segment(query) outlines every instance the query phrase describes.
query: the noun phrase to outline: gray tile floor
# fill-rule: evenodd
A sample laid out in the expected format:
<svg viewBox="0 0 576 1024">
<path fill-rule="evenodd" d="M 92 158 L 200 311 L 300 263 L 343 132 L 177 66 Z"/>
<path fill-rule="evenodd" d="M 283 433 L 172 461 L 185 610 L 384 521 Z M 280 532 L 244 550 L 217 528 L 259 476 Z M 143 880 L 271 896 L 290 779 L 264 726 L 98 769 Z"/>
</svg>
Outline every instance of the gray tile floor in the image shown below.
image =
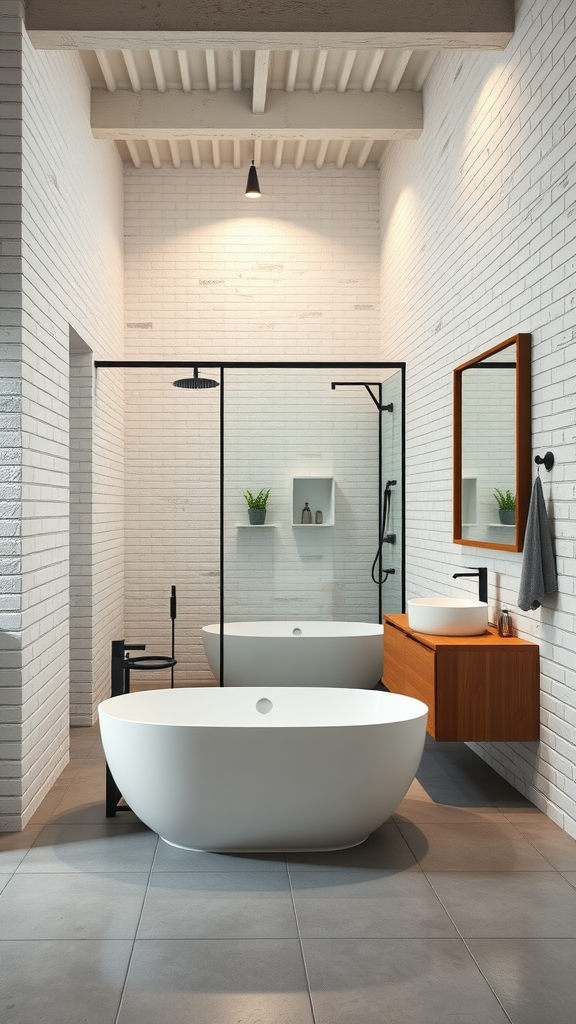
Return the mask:
<svg viewBox="0 0 576 1024">
<path fill-rule="evenodd" d="M 103 811 L 104 771 L 98 731 L 73 730 L 71 762 L 23 834 L 0 836 L 0 1020 L 5 1024 L 253 1024 L 539 1024 L 571 1024 L 576 1001 L 576 844 L 461 744 L 428 744 L 418 776 L 398 812 L 359 848 L 317 855 L 257 856 L 190 853 L 166 846 L 128 811 L 107 822 Z"/>
</svg>

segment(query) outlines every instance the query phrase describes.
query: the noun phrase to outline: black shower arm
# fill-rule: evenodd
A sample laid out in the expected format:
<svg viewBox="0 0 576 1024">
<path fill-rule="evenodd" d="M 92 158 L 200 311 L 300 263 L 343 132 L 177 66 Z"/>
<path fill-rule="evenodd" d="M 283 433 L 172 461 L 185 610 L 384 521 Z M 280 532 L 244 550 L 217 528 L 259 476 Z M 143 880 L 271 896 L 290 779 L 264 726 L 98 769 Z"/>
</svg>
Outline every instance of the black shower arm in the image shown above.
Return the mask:
<svg viewBox="0 0 576 1024">
<path fill-rule="evenodd" d="M 332 382 L 331 387 L 333 389 L 342 386 L 362 386 L 365 388 L 379 411 L 384 411 L 393 412 L 393 403 L 386 405 L 382 405 L 382 386 L 381 382 Z M 371 387 L 377 387 L 379 396 L 378 399 L 374 394 Z"/>
</svg>

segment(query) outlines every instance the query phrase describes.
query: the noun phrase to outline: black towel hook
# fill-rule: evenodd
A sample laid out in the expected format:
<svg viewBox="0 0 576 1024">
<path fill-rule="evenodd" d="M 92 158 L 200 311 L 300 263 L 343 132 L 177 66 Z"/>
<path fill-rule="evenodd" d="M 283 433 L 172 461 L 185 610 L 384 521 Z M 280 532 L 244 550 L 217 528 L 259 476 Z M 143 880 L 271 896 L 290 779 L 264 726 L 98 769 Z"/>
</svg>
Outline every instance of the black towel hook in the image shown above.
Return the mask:
<svg viewBox="0 0 576 1024">
<path fill-rule="evenodd" d="M 554 456 L 552 452 L 548 451 L 543 457 L 539 456 L 540 455 L 535 456 L 535 462 L 538 466 L 538 474 L 540 471 L 540 465 L 544 464 L 546 470 L 550 471 L 554 465 Z"/>
</svg>

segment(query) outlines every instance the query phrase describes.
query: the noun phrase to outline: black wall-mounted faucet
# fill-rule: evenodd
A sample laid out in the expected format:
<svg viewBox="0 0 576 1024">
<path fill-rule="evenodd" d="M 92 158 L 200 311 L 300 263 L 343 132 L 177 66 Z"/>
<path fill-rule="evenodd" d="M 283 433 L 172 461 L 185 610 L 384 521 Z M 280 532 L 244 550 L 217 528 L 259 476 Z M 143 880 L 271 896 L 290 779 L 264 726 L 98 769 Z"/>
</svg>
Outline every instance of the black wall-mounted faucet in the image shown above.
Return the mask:
<svg viewBox="0 0 576 1024">
<path fill-rule="evenodd" d="M 478 578 L 479 601 L 486 603 L 488 603 L 488 571 L 487 567 L 467 567 L 470 568 L 474 568 L 475 571 L 471 572 L 463 572 L 453 574 L 453 578 L 467 577 L 474 578 Z"/>
</svg>

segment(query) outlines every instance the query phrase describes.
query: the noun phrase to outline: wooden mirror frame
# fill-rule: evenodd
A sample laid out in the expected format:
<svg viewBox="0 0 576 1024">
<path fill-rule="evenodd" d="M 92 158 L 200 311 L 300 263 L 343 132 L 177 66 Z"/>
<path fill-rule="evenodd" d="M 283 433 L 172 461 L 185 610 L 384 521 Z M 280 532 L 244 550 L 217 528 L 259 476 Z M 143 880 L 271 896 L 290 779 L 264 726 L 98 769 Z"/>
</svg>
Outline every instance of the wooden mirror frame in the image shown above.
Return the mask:
<svg viewBox="0 0 576 1024">
<path fill-rule="evenodd" d="M 522 551 L 532 483 L 531 446 L 531 334 L 517 334 L 454 369 L 454 453 L 453 476 L 453 542 L 467 546 L 515 551 Z M 462 538 L 462 371 L 516 344 L 516 529 L 514 544 L 502 544 Z"/>
</svg>

